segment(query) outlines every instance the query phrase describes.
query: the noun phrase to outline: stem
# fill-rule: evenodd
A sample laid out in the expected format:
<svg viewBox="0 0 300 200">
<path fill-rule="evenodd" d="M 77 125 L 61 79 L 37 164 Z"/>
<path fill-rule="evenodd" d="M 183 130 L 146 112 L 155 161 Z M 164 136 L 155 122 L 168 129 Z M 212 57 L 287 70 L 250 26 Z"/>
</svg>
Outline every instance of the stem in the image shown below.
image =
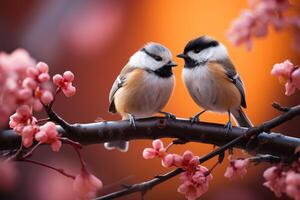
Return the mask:
<svg viewBox="0 0 300 200">
<path fill-rule="evenodd" d="M 59 169 L 49 165 L 42 163 L 41 162 L 27 159 L 23 159 L 25 160 L 18 160 L 18 161 L 31 163 L 41 166 L 51 169 L 58 172 L 59 173 L 69 178 L 74 179 L 75 179 L 75 176 L 67 173 L 62 169 Z"/>
<path fill-rule="evenodd" d="M 38 142 L 29 152 L 22 157 L 22 159 L 25 159 L 31 156 L 32 156 L 32 155 L 34 151 L 35 150 L 36 150 L 38 146 L 42 144 L 41 142 Z"/>
</svg>

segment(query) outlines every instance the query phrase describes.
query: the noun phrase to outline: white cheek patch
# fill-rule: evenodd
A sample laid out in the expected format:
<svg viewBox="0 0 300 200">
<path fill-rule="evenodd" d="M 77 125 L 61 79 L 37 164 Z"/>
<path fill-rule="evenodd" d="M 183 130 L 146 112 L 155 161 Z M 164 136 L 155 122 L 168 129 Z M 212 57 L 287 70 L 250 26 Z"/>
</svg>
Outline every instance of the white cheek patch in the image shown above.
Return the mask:
<svg viewBox="0 0 300 200">
<path fill-rule="evenodd" d="M 154 60 L 154 59 L 150 57 L 146 54 L 140 51 L 138 51 L 131 57 L 128 64 L 133 67 L 148 68 L 152 70 L 155 70 L 161 67 L 162 66 L 162 62 L 158 62 Z"/>
</svg>

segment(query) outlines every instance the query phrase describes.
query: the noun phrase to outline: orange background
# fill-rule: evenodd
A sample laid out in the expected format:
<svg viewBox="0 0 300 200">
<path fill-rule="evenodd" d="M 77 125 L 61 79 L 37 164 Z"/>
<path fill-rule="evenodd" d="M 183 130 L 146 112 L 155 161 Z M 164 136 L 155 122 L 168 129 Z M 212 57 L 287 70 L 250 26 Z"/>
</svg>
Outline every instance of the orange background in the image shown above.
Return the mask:
<svg viewBox="0 0 300 200">
<path fill-rule="evenodd" d="M 49 63 L 51 74 L 71 70 L 76 74 L 75 84 L 78 92 L 75 97 L 68 99 L 59 96 L 55 105 L 55 110 L 68 121 L 81 123 L 92 122 L 98 117 L 108 120 L 117 120 L 120 116 L 113 116 L 107 112 L 108 108 L 108 93 L 114 80 L 131 55 L 149 41 L 155 41 L 161 43 L 170 48 L 174 55 L 182 52 L 184 46 L 189 40 L 204 34 L 213 36 L 224 43 L 228 48 L 230 55 L 240 74 L 245 84 L 248 107 L 246 111 L 255 125 L 273 117 L 278 114 L 270 105 L 274 100 L 286 105 L 292 105 L 299 102 L 299 94 L 289 98 L 284 96 L 284 89 L 270 73 L 273 65 L 286 59 L 290 59 L 295 63 L 300 63 L 299 54 L 292 49 L 293 37 L 289 29 L 276 34 L 271 28 L 267 38 L 254 40 L 254 47 L 252 51 L 246 51 L 244 47 L 235 47 L 226 39 L 226 32 L 232 20 L 239 16 L 242 9 L 247 8 L 248 4 L 247 0 L 236 0 L 232 1 L 218 0 L 202 1 L 198 0 L 180 1 L 171 0 L 143 1 L 75 1 L 69 0 L 53 2 L 39 1 L 6 1 L 0 3 L 0 49 L 9 52 L 18 47 L 22 47 L 28 50 L 34 58 Z M 103 145 L 94 145 L 88 146 L 83 149 L 84 156 L 90 168 L 105 184 L 102 194 L 119 189 L 120 183 L 128 184 L 143 181 L 168 170 L 161 167 L 159 160 L 144 160 L 141 155 L 143 148 L 150 146 L 151 141 L 135 141 L 130 143 L 129 152 L 125 154 L 104 150 Z M 23 163 L 18 165 L 21 174 L 17 191 L 9 199 L 69 199 L 71 181 L 49 170 Z M 259 199 L 274 198 L 273 194 L 263 187 L 262 171 L 263 167 L 250 167 L 248 175 L 242 180 L 232 183 L 223 177 L 226 163 L 215 169 L 208 193 L 204 195 L 203 199 Z M 176 86 L 172 97 L 165 110 L 175 114 L 179 117 L 188 118 L 200 110 L 189 96 L 181 80 L 182 60 L 174 58 L 179 65 L 175 70 L 176 80 Z M 59 154 L 51 153 L 48 147 L 41 147 L 33 158 L 76 172 L 79 172 L 79 165 L 74 152 L 66 146 Z M 177 177 L 153 189 L 147 193 L 145 199 L 184 199 L 176 191 L 179 182 Z M 211 145 L 192 143 L 171 149 L 180 154 L 188 148 L 198 155 L 204 155 L 213 149 Z M 204 121 L 223 123 L 227 121 L 227 116 L 213 113 L 209 113 L 200 118 Z M 297 119 L 277 130 L 295 135 Z M 139 199 L 139 195 L 135 194 L 121 199 Z M 215 160 L 205 163 L 207 167 L 212 166 Z"/>
</svg>

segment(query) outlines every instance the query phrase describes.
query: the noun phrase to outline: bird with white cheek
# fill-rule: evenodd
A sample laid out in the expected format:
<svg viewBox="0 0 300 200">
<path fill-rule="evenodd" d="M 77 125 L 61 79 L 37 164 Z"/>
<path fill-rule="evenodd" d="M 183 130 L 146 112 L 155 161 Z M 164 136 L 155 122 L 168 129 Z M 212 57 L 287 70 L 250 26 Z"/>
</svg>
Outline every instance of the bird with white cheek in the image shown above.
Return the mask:
<svg viewBox="0 0 300 200">
<path fill-rule="evenodd" d="M 208 36 L 202 36 L 193 40 L 192 40 L 187 43 L 182 54 L 176 56 L 184 59 L 185 63 L 182 75 L 183 80 L 192 98 L 198 105 L 204 109 L 204 110 L 198 113 L 191 119 L 192 123 L 198 122 L 201 114 L 207 111 L 222 112 L 228 112 L 229 120 L 225 126 L 227 129 L 227 133 L 232 127 L 231 118 L 231 114 L 233 115 L 238 126 L 245 127 L 249 127 L 253 126 L 251 122 L 240 107 L 246 108 L 246 103 L 244 86 L 242 81 L 229 57 L 226 47 L 221 43 Z"/>
<path fill-rule="evenodd" d="M 112 86 L 109 96 L 109 111 L 113 113 L 119 113 L 123 119 L 129 119 L 132 126 L 135 126 L 135 118 L 144 118 L 153 116 L 156 113 L 160 113 L 164 114 L 168 117 L 174 119 L 175 116 L 162 110 L 167 103 L 172 93 L 174 86 L 174 76 L 172 70 L 177 64 L 172 59 L 172 55 L 169 49 L 158 43 L 150 42 L 132 56 L 129 61 L 122 70 Z M 125 153 L 128 149 L 128 141 L 115 141 L 113 142 L 105 143 L 105 149 L 114 149 L 116 148 Z"/>
</svg>

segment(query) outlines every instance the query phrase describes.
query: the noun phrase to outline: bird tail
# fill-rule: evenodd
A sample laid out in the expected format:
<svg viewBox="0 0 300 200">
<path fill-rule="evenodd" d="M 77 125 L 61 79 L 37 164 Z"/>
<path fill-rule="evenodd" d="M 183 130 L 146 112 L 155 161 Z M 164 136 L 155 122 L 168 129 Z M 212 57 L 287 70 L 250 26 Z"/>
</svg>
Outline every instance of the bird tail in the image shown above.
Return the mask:
<svg viewBox="0 0 300 200">
<path fill-rule="evenodd" d="M 116 149 L 122 152 L 127 152 L 129 148 L 129 143 L 128 141 L 124 141 L 120 140 L 121 141 L 116 141 L 104 143 L 104 145 L 105 149 L 109 150 L 113 150 Z M 126 120 L 128 118 L 126 114 L 125 116 L 122 117 L 122 120 Z"/>
<path fill-rule="evenodd" d="M 243 111 L 241 107 L 238 109 L 233 111 L 232 113 L 236 122 L 238 125 L 238 126 L 242 127 L 246 127 L 248 128 L 253 127 L 253 125 L 249 118 L 247 116 Z"/>
<path fill-rule="evenodd" d="M 125 141 L 113 141 L 115 142 L 110 142 L 104 143 L 104 147 L 109 150 L 117 149 L 121 151 L 122 152 L 127 152 L 129 147 L 129 142 Z"/>
</svg>

